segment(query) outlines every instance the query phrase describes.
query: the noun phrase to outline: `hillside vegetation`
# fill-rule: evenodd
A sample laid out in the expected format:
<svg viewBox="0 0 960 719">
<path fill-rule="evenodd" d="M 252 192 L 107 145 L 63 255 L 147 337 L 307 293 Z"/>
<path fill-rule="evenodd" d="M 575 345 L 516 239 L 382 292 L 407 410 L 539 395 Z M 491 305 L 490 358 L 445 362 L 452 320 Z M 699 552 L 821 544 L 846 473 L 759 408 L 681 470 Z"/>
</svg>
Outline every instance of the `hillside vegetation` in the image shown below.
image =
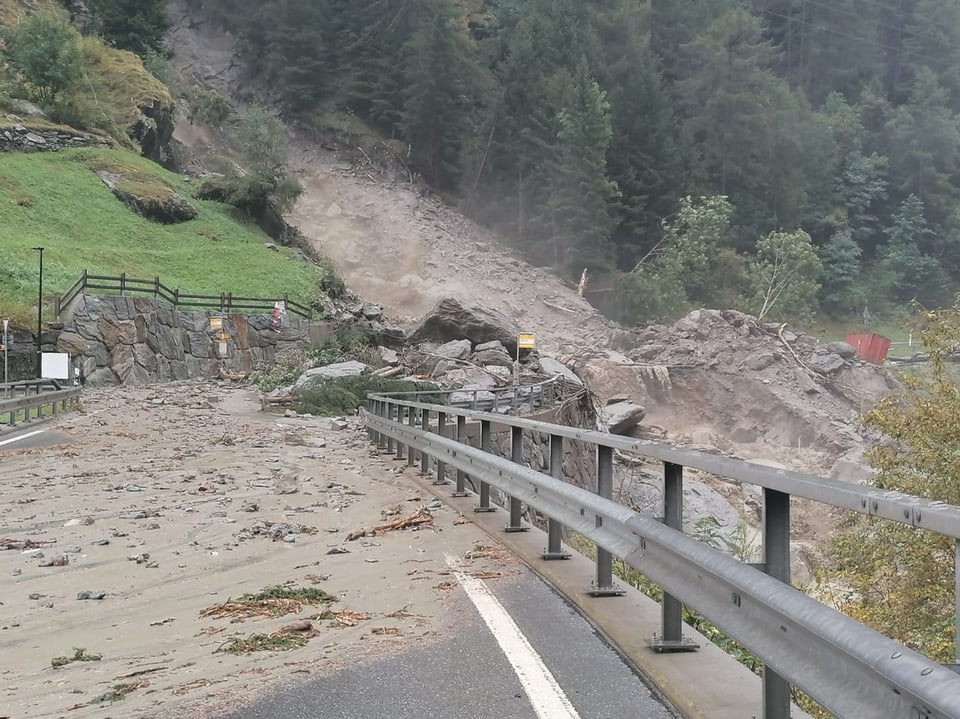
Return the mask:
<svg viewBox="0 0 960 719">
<path fill-rule="evenodd" d="M 470 214 L 505 235 L 535 263 L 550 266 L 573 283 L 589 268 L 588 295 L 622 319 L 638 322 L 673 315 L 695 306 L 730 306 L 794 319 L 822 311 L 841 321 L 898 312 L 915 298 L 929 307 L 950 301 L 960 282 L 960 2 L 953 0 L 886 2 L 786 0 L 614 0 L 608 2 L 484 0 L 186 0 L 212 13 L 238 37 L 241 54 L 292 112 L 320 122 L 347 112 L 407 147 L 402 154 L 435 189 L 457 197 Z M 772 305 L 769 288 L 793 283 Z"/>
<path fill-rule="evenodd" d="M 324 270 L 297 259 L 292 250 L 267 248 L 268 238 L 240 212 L 218 202 L 192 199 L 195 184 L 131 152 L 122 150 L 74 149 L 54 153 L 6 154 L 0 157 L 0 227 L 4 228 L 0 249 L 0 305 L 21 327 L 30 327 L 35 315 L 39 254 L 30 248 L 44 246 L 44 294 L 49 298 L 67 289 L 85 268 L 95 273 L 152 278 L 158 275 L 166 285 L 197 293 L 231 292 L 259 296 L 285 296 L 310 304 Z M 102 168 L 134 179 L 140 191 L 170 186 L 199 210 L 196 218 L 185 223 L 165 225 L 142 218 L 120 202 L 93 171 Z"/>
</svg>

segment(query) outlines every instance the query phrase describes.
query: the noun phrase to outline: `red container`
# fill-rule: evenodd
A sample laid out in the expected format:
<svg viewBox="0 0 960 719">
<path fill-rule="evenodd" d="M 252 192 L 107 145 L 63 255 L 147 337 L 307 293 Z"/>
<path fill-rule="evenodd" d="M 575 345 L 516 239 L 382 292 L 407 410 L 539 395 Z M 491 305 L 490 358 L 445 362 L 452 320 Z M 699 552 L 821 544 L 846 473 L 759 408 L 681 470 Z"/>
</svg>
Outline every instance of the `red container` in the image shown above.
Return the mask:
<svg viewBox="0 0 960 719">
<path fill-rule="evenodd" d="M 856 349 L 859 357 L 866 361 L 879 365 L 883 363 L 886 358 L 892 340 L 874 333 L 854 333 L 847 336 L 846 342 Z"/>
</svg>

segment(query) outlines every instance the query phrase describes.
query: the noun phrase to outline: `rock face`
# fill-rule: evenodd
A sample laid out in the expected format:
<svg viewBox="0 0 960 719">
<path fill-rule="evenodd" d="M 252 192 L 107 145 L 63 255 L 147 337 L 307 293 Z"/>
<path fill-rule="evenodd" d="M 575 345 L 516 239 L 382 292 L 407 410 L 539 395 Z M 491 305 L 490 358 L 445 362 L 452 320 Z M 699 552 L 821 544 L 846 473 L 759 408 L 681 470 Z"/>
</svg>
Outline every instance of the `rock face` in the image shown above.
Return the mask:
<svg viewBox="0 0 960 719">
<path fill-rule="evenodd" d="M 23 152 L 56 151 L 70 147 L 109 147 L 113 144 L 105 138 L 66 128 L 49 128 L 27 127 L 19 123 L 6 126 L 0 126 L 0 152 L 9 151 Z"/>
<path fill-rule="evenodd" d="M 306 320 L 288 315 L 279 331 L 271 327 L 271 316 L 179 311 L 163 301 L 142 297 L 81 295 L 72 306 L 57 343 L 57 351 L 70 353 L 88 385 L 132 384 L 217 376 L 221 369 L 231 372 L 249 373 L 257 364 L 273 362 L 278 355 L 303 347 L 308 342 L 309 325 Z M 222 317 L 223 331 L 228 335 L 223 354 L 209 327 L 211 316 Z"/>
<path fill-rule="evenodd" d="M 465 307 L 456 300 L 447 298 L 440 301 L 424 318 L 409 337 L 409 343 L 414 344 L 429 340 L 444 342 L 459 339 L 469 339 L 473 346 L 498 340 L 509 353 L 516 353 L 518 328 L 506 315 L 496 311 L 479 307 Z"/>
<path fill-rule="evenodd" d="M 363 363 L 356 361 L 347 361 L 309 369 L 300 376 L 295 384 L 296 387 L 301 387 L 315 383 L 323 380 L 347 377 L 359 376 L 368 370 L 369 366 Z"/>
</svg>

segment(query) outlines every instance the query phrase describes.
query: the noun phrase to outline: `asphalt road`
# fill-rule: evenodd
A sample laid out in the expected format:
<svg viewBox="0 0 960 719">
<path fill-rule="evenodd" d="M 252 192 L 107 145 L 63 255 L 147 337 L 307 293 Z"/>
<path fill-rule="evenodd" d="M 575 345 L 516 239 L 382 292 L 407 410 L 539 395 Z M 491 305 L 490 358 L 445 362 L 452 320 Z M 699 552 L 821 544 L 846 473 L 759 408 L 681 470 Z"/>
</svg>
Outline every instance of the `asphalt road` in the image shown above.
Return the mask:
<svg viewBox="0 0 960 719">
<path fill-rule="evenodd" d="M 7 430 L 0 432 L 0 452 L 51 447 L 71 442 L 70 436 L 60 431 L 39 428 L 34 424 L 20 428 Z"/>
<path fill-rule="evenodd" d="M 452 597 L 462 621 L 455 637 L 422 645 L 395 655 L 365 662 L 302 684 L 281 687 L 246 708 L 222 719 L 423 719 L 434 716 L 455 719 L 590 719 L 594 718 L 669 719 L 675 717 L 567 601 L 525 567 L 519 577 L 482 582 L 467 577 Z"/>
</svg>

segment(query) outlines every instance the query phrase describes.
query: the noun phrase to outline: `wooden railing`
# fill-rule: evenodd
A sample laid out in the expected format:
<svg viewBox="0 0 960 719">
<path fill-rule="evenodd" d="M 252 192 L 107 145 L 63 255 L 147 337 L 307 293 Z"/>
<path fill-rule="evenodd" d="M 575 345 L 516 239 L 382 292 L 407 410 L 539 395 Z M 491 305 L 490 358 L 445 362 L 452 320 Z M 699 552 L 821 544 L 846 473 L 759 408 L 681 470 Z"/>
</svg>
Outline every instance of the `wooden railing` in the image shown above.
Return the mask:
<svg viewBox="0 0 960 719">
<path fill-rule="evenodd" d="M 222 293 L 218 295 L 207 295 L 183 293 L 178 289 L 172 289 L 163 284 L 158 277 L 151 279 L 142 279 L 129 277 L 125 274 L 114 276 L 93 275 L 84 270 L 79 279 L 62 295 L 57 297 L 55 309 L 58 318 L 77 296 L 89 290 L 94 290 L 101 293 L 138 294 L 152 295 L 156 299 L 162 299 L 179 308 L 218 310 L 225 313 L 241 313 L 264 314 L 272 313 L 276 303 L 281 301 L 285 303 L 286 310 L 291 313 L 312 320 L 313 313 L 311 308 L 286 297 L 270 298 L 238 296 L 228 293 Z"/>
</svg>

